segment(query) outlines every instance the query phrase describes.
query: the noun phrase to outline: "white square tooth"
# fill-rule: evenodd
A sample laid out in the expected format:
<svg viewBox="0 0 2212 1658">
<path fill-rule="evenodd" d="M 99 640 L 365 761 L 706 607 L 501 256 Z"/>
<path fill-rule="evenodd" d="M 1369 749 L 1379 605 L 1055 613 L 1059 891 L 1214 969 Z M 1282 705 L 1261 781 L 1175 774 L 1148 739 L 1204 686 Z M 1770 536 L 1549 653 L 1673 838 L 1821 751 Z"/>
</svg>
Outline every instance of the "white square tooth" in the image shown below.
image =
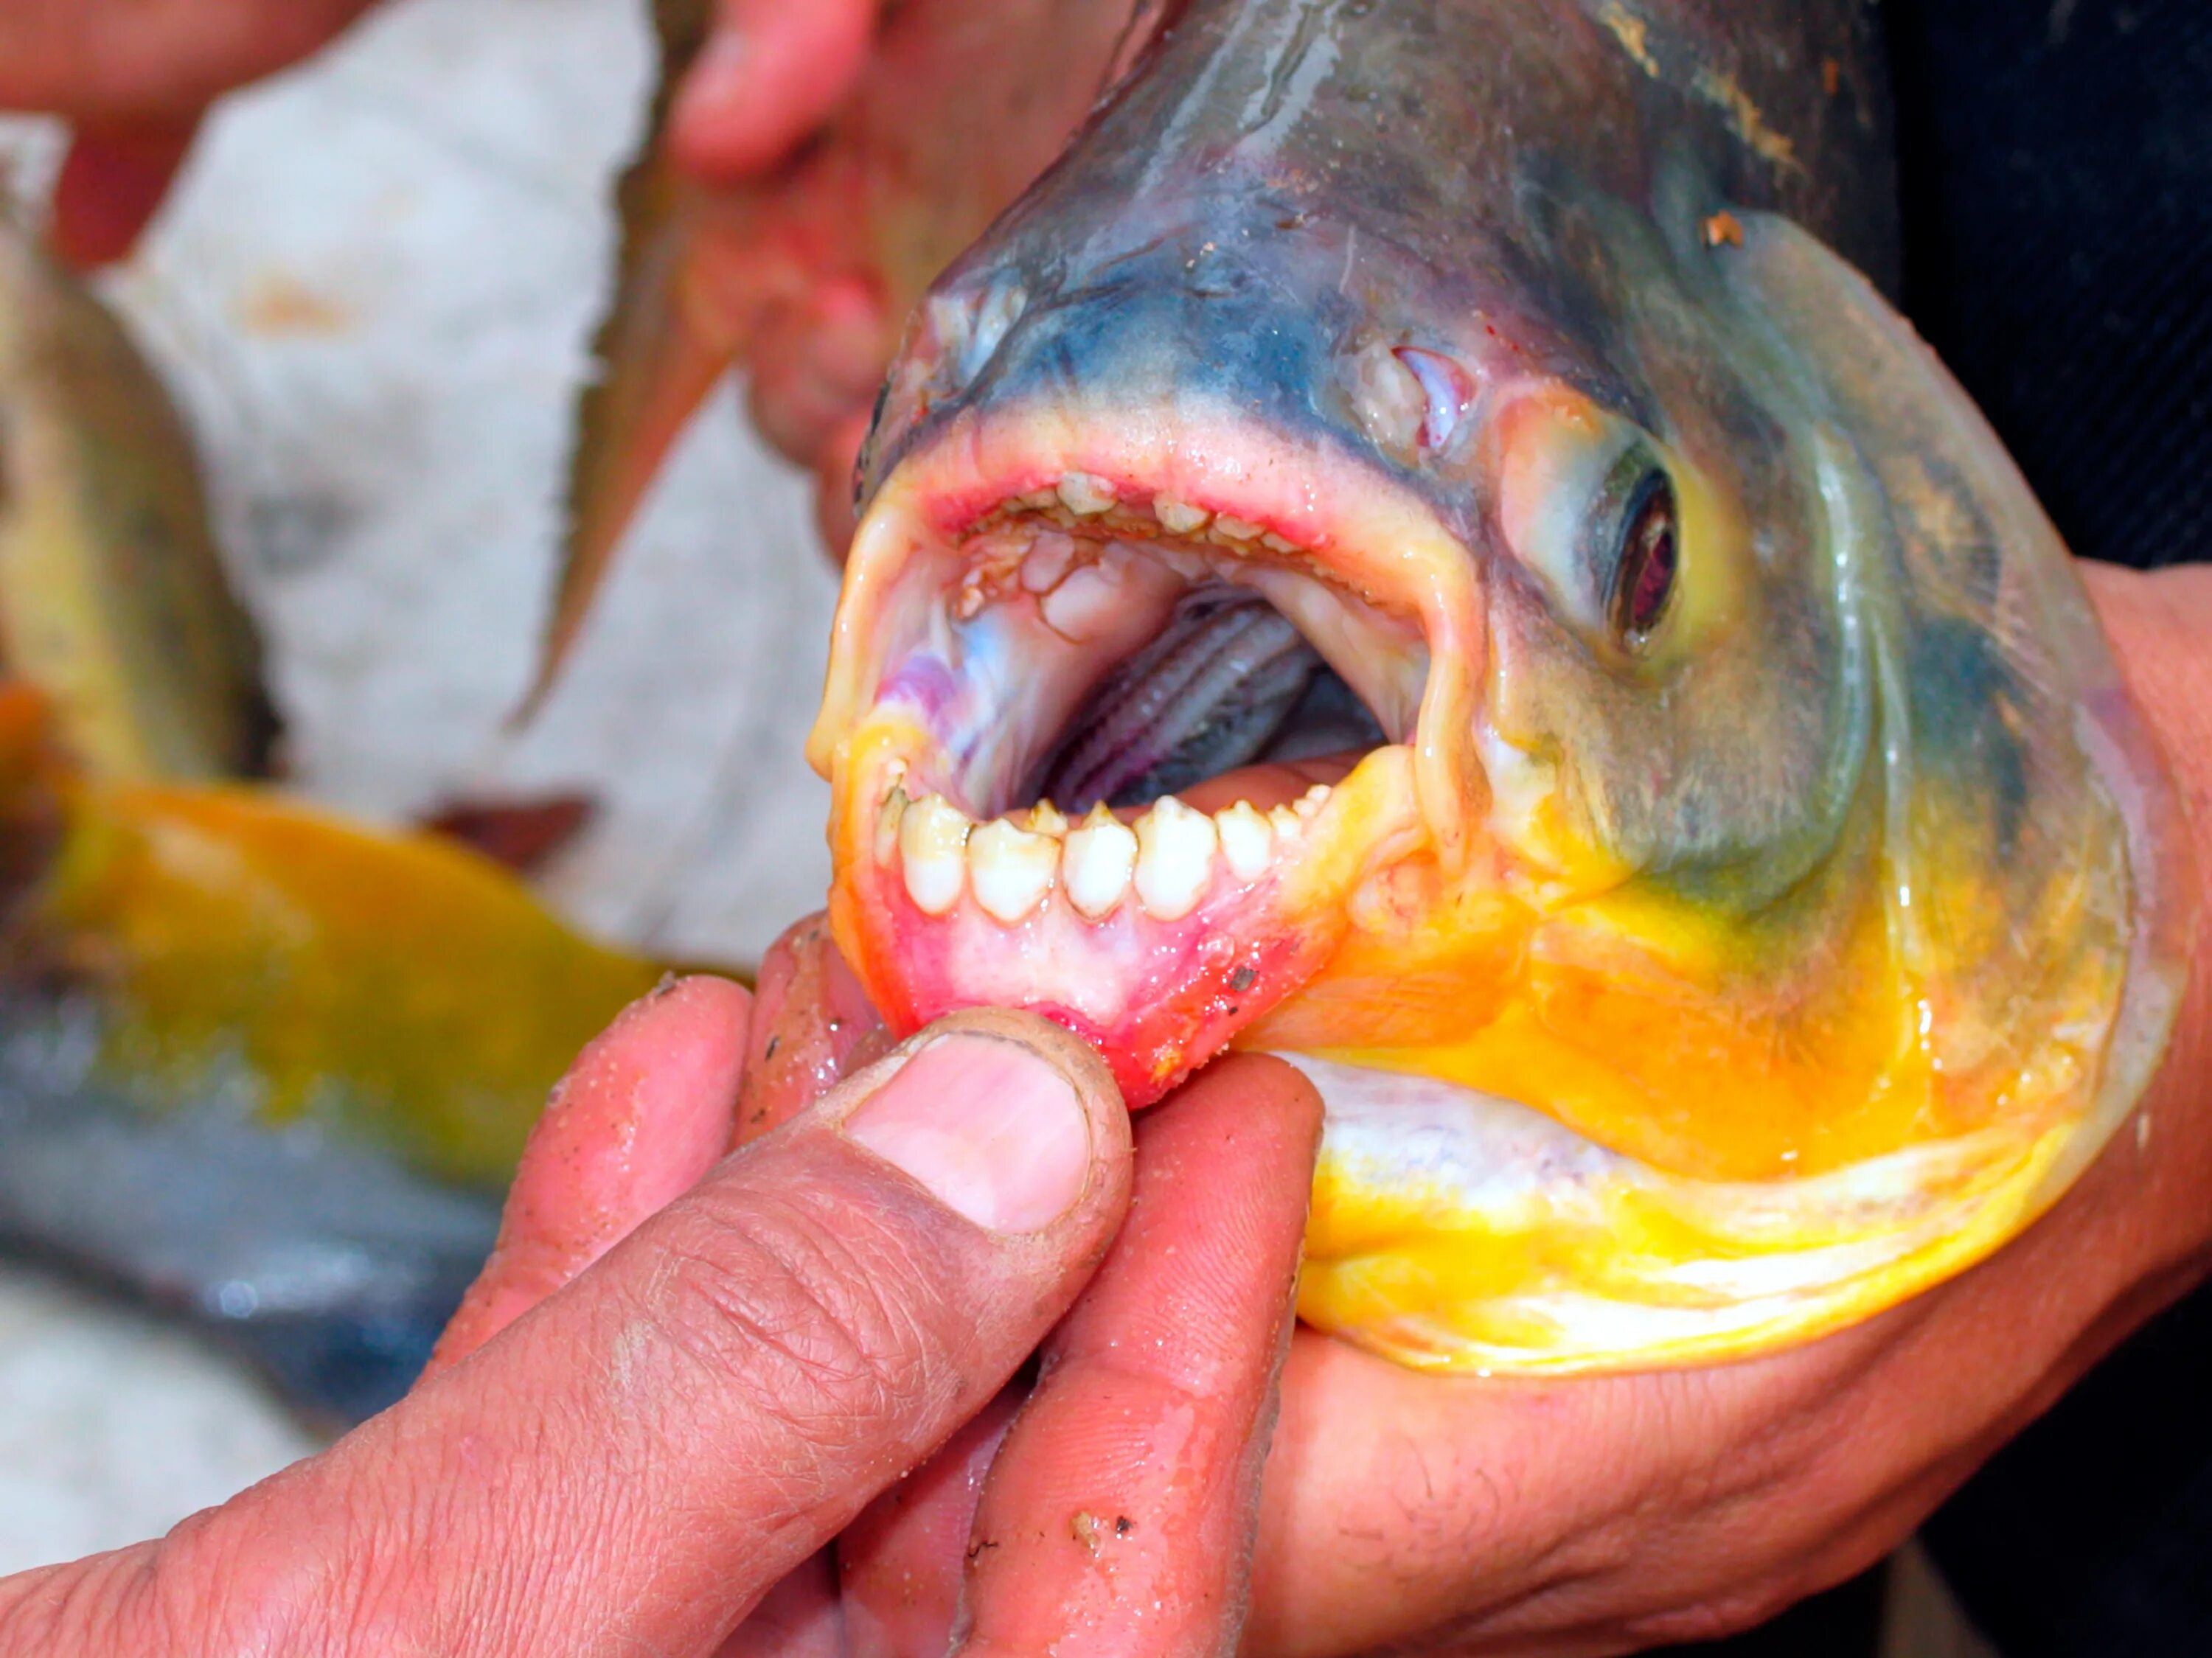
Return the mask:
<svg viewBox="0 0 2212 1658">
<path fill-rule="evenodd" d="M 1267 531 L 1261 536 L 1263 545 L 1279 553 L 1288 555 L 1302 550 L 1291 541 L 1273 531 Z"/>
<path fill-rule="evenodd" d="M 1117 585 L 1127 584 L 1141 565 L 1149 562 L 1152 556 L 1145 547 L 1122 540 L 1114 540 L 1105 544 L 1100 551 L 1096 568 L 1105 579 Z"/>
<path fill-rule="evenodd" d="M 1114 910 L 1128 890 L 1139 854 L 1138 837 L 1132 830 L 1110 816 L 1095 811 L 1066 837 L 1062 871 L 1063 884 L 1071 903 L 1087 919 L 1097 920 Z"/>
<path fill-rule="evenodd" d="M 1114 505 L 1117 498 L 1115 489 L 1107 479 L 1082 471 L 1069 471 L 1061 477 L 1056 490 L 1060 501 L 1078 516 L 1096 516 L 1103 513 Z"/>
<path fill-rule="evenodd" d="M 967 841 L 968 875 L 979 905 L 996 920 L 1010 925 L 1030 913 L 1046 896 L 1058 870 L 1061 847 L 1057 839 L 1025 830 L 1003 817 L 978 828 Z"/>
<path fill-rule="evenodd" d="M 1303 822 L 1292 807 L 1287 805 L 1279 805 L 1268 810 L 1267 820 L 1279 841 L 1285 841 L 1296 839 L 1303 829 Z"/>
<path fill-rule="evenodd" d="M 1019 498 L 1024 506 L 1033 510 L 1042 510 L 1060 503 L 1059 491 L 1055 488 L 1047 487 L 1030 492 Z"/>
<path fill-rule="evenodd" d="M 1171 569 L 1187 582 L 1194 586 L 1202 584 L 1211 579 L 1215 572 L 1206 556 L 1164 544 L 1155 544 L 1146 556 Z"/>
<path fill-rule="evenodd" d="M 1320 813 L 1333 793 L 1331 786 L 1324 784 L 1316 784 L 1295 805 L 1293 809 L 1301 819 L 1310 821 Z"/>
<path fill-rule="evenodd" d="M 1263 532 L 1260 525 L 1225 513 L 1216 516 L 1212 527 L 1219 535 L 1233 541 L 1249 541 L 1261 536 Z"/>
<path fill-rule="evenodd" d="M 1058 838 L 1065 837 L 1069 826 L 1068 819 L 1057 810 L 1049 799 L 1040 801 L 1031 807 L 1029 813 L 1029 828 L 1036 834 Z"/>
<path fill-rule="evenodd" d="M 1172 533 L 1186 536 L 1203 527 L 1210 520 L 1210 513 L 1171 496 L 1163 495 L 1155 497 L 1153 504 L 1154 512 L 1162 525 Z"/>
<path fill-rule="evenodd" d="M 1033 594 L 1045 594 L 1059 585 L 1073 566 L 1078 547 L 1073 537 L 1057 531 L 1049 531 L 1037 535 L 1021 566 L 1020 579 L 1023 588 Z"/>
<path fill-rule="evenodd" d="M 909 806 L 900 825 L 899 841 L 905 884 L 912 901 L 926 914 L 938 917 L 949 913 L 960 900 L 966 873 L 965 847 L 973 826 L 964 814 L 934 793 Z"/>
<path fill-rule="evenodd" d="M 1189 808 L 1174 796 L 1160 799 L 1135 826 L 1139 849 L 1134 877 L 1135 890 L 1147 914 L 1159 920 L 1177 920 L 1193 910 L 1212 881 L 1213 857 L 1219 841 L 1213 818 Z"/>
<path fill-rule="evenodd" d="M 878 865 L 888 866 L 897 853 L 901 823 L 908 805 L 908 799 L 901 784 L 895 782 L 880 806 L 873 838 L 873 852 Z"/>
<path fill-rule="evenodd" d="M 1085 642 L 1115 616 L 1122 603 L 1121 586 L 1093 563 L 1075 569 L 1040 602 L 1043 619 L 1053 629 L 1075 643 Z"/>
<path fill-rule="evenodd" d="M 1224 858 L 1237 879 L 1247 884 L 1256 881 L 1265 873 L 1272 859 L 1274 835 L 1268 820 L 1249 803 L 1242 801 L 1215 815 L 1215 823 Z"/>
</svg>

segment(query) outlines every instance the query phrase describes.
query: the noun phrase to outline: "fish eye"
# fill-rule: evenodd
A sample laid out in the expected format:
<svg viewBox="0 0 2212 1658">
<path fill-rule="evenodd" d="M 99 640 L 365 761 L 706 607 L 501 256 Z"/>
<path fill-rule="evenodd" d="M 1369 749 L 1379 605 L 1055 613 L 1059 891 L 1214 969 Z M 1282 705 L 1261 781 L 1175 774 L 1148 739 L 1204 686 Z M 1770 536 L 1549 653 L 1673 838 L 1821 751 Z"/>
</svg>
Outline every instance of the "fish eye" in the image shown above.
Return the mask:
<svg viewBox="0 0 2212 1658">
<path fill-rule="evenodd" d="M 1676 583 L 1680 555 L 1677 511 L 1673 485 L 1662 469 L 1646 465 L 1625 494 L 1624 504 L 1616 519 L 1618 540 L 1607 603 L 1607 616 L 1616 637 L 1632 648 L 1645 642 L 1664 617 Z"/>
<path fill-rule="evenodd" d="M 1695 551 L 1687 543 L 1683 507 L 1698 502 L 1696 476 L 1662 441 L 1631 420 L 1568 390 L 1544 385 L 1506 402 L 1490 426 L 1498 529 L 1504 550 L 1539 581 L 1558 618 L 1614 669 L 1662 667 L 1685 642 L 1674 621 L 1692 610 L 1683 574 Z"/>
</svg>

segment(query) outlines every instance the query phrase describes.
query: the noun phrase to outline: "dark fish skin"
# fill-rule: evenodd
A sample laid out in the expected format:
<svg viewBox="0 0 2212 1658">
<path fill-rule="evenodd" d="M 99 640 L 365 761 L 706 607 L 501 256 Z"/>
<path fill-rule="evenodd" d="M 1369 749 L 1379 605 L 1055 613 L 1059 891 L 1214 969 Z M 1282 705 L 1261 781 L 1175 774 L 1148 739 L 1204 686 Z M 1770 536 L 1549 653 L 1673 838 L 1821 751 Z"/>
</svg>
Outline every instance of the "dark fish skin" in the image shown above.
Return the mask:
<svg viewBox="0 0 2212 1658">
<path fill-rule="evenodd" d="M 1374 321 L 1451 329 L 1478 307 L 1498 323 L 1554 320 L 1517 344 L 1534 365 L 1575 375 L 1594 393 L 1634 400 L 1607 372 L 1604 295 L 1574 293 L 1578 238 L 1598 234 L 1572 217 L 1577 197 L 1593 193 L 1665 209 L 1692 235 L 1723 203 L 1773 210 L 1808 229 L 1888 289 L 1898 262 L 1895 172 L 1875 9 L 1866 0 L 1750 0 L 1726 5 L 1594 0 L 1186 0 L 1109 106 L 1035 187 L 936 286 L 982 311 L 1012 282 L 1024 289 L 1018 348 L 994 360 L 975 339 L 921 398 L 896 384 L 864 461 L 863 495 L 964 406 L 1051 397 L 1079 380 L 1158 384 L 1165 363 L 1180 390 L 1305 428 L 1328 404 L 1337 357 Z"/>
<path fill-rule="evenodd" d="M 185 1101 L 143 1097 L 89 1074 L 93 1017 L 82 1008 L 32 1009 L 11 1005 L 0 1054 L 0 1248 L 179 1317 L 246 1357 L 308 1416 L 343 1427 L 376 1413 L 404 1394 L 493 1244 L 500 1212 L 496 1193 L 428 1180 L 360 1139 L 311 1121 L 274 1128 L 256 1117 L 252 1087 L 212 1085 Z"/>
</svg>

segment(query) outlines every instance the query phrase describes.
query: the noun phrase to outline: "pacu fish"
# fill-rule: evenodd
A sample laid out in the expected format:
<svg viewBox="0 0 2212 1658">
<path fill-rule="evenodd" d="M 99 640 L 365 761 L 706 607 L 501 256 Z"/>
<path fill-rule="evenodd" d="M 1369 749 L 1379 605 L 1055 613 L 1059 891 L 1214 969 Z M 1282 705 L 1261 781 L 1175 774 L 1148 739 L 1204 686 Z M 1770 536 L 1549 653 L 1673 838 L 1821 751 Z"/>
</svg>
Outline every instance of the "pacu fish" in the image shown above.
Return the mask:
<svg viewBox="0 0 2212 1658">
<path fill-rule="evenodd" d="M 1283 1054 L 1316 1081 L 1329 1108 L 1299 1308 L 1309 1322 L 1412 1365 L 1504 1371 L 1584 1370 L 1723 1358 L 1808 1337 L 1890 1304 L 1988 1254 L 2056 1199 L 2126 1115 L 2160 1058 L 2184 977 L 2173 801 L 2058 539 L 1980 415 L 1881 295 L 1897 252 L 1887 109 L 1871 5 L 1842 0 L 1188 0 L 1060 160 L 929 290 L 896 356 L 860 471 L 862 503 L 811 758 L 833 783 L 834 936 L 896 1031 L 975 1003 L 1036 1009 L 1096 1042 L 1139 1107 L 1226 1047 Z"/>
<path fill-rule="evenodd" d="M 658 966 L 584 938 L 549 912 L 510 872 L 440 836 L 366 827 L 237 774 L 257 764 L 267 725 L 247 617 L 225 582 L 185 427 L 120 324 L 13 227 L 0 220 L 0 1246 L 64 1263 L 185 1315 L 250 1351 L 298 1402 L 344 1419 L 369 1414 L 404 1392 L 492 1242 L 501 1190 L 550 1088 L 582 1044 L 658 976 Z"/>
<path fill-rule="evenodd" d="M 222 570 L 190 438 L 167 395 L 117 320 L 0 212 L 0 653 L 11 673 L 40 683 L 86 762 L 111 777 L 209 779 L 258 770 L 270 729 L 253 633 Z"/>
</svg>

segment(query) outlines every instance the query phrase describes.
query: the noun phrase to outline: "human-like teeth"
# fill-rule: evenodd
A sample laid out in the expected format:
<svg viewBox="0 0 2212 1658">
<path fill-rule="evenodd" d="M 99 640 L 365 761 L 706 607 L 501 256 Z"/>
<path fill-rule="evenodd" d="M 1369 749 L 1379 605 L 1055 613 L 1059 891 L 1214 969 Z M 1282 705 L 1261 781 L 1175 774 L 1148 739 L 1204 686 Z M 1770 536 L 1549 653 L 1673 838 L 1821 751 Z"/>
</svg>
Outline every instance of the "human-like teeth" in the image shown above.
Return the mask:
<svg viewBox="0 0 2212 1658">
<path fill-rule="evenodd" d="M 1319 814 L 1333 793 L 1331 786 L 1324 784 L 1316 784 L 1295 805 L 1293 809 L 1299 818 L 1309 822 Z"/>
<path fill-rule="evenodd" d="M 1059 585 L 1073 566 L 1078 545 L 1072 537 L 1055 531 L 1038 534 L 1021 567 L 1020 579 L 1023 587 L 1033 595 L 1048 593 Z"/>
<path fill-rule="evenodd" d="M 899 825 L 898 841 L 907 891 L 917 908 L 931 916 L 948 914 L 960 900 L 967 869 L 965 849 L 971 827 L 969 818 L 938 795 L 932 794 L 908 807 Z"/>
<path fill-rule="evenodd" d="M 1030 809 L 1030 829 L 1037 834 L 1059 837 L 1065 835 L 1069 826 L 1067 818 L 1048 800 L 1039 802 Z"/>
<path fill-rule="evenodd" d="M 1241 801 L 1214 817 L 1222 853 L 1231 870 L 1238 880 L 1248 884 L 1258 880 L 1267 870 L 1273 855 L 1274 834 L 1268 819 L 1249 803 Z"/>
<path fill-rule="evenodd" d="M 1074 570 L 1049 592 L 1041 602 L 1042 615 L 1047 624 L 1063 636 L 1078 643 L 1086 641 L 1116 612 L 1124 599 L 1117 572 L 1100 564 L 1089 564 Z"/>
<path fill-rule="evenodd" d="M 1203 527 L 1211 517 L 1208 513 L 1175 498 L 1163 495 L 1156 497 L 1153 502 L 1155 514 L 1162 525 L 1173 534 L 1188 535 Z"/>
<path fill-rule="evenodd" d="M 1066 835 L 1061 878 L 1070 902 L 1087 919 L 1097 920 L 1114 910 L 1128 890 L 1139 856 L 1139 836 L 1102 807 L 1096 808 L 1079 827 Z"/>
<path fill-rule="evenodd" d="M 878 865 L 888 865 L 898 851 L 902 823 L 909 803 L 902 784 L 894 783 L 880 808 L 873 837 L 873 851 Z"/>
<path fill-rule="evenodd" d="M 1051 835 L 1028 831 L 1003 818 L 977 828 L 966 844 L 969 876 L 977 902 L 987 913 L 1003 923 L 1012 924 L 1030 914 L 1046 896 L 1058 872 L 1061 842 Z"/>
<path fill-rule="evenodd" d="M 1213 819 L 1190 808 L 1172 795 L 1161 798 L 1136 825 L 1139 851 L 1134 878 L 1135 890 L 1147 914 L 1158 920 L 1175 920 L 1190 913 L 1210 883 L 1219 837 Z"/>
<path fill-rule="evenodd" d="M 1080 516 L 1095 516 L 1104 513 L 1115 504 L 1118 495 L 1110 482 L 1095 475 L 1079 471 L 1070 471 L 1062 476 L 1057 489 L 1058 499 L 1070 511 Z"/>
<path fill-rule="evenodd" d="M 1263 533 L 1261 525 L 1224 513 L 1213 519 L 1212 528 L 1217 534 L 1233 541 L 1249 541 L 1258 537 Z"/>
<path fill-rule="evenodd" d="M 1269 810 L 1267 815 L 1271 828 L 1279 841 L 1288 841 L 1296 837 L 1303 828 L 1304 821 L 1291 805 L 1279 805 Z"/>
</svg>

